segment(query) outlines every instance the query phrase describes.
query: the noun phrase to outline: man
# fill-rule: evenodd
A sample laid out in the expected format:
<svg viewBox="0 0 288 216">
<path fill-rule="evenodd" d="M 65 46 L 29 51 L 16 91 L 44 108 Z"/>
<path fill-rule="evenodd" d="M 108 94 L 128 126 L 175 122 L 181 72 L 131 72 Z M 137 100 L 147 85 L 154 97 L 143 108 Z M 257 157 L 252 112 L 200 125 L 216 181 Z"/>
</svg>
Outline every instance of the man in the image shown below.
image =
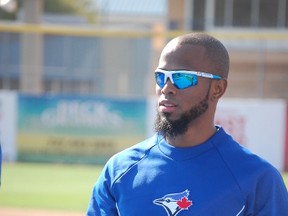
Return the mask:
<svg viewBox="0 0 288 216">
<path fill-rule="evenodd" d="M 192 33 L 175 38 L 166 45 L 161 54 L 158 67 L 155 72 L 157 101 L 157 118 L 155 124 L 156 133 L 153 137 L 117 154 L 110 159 L 104 168 L 94 188 L 90 203 L 86 215 L 109 216 L 119 215 L 126 216 L 218 216 L 280 216 L 288 215 L 288 198 L 287 191 L 282 178 L 278 171 L 268 163 L 241 146 L 219 126 L 214 126 L 214 117 L 217 103 L 224 93 L 227 87 L 227 79 L 229 68 L 229 57 L 225 48 L 217 39 L 202 33 Z"/>
</svg>

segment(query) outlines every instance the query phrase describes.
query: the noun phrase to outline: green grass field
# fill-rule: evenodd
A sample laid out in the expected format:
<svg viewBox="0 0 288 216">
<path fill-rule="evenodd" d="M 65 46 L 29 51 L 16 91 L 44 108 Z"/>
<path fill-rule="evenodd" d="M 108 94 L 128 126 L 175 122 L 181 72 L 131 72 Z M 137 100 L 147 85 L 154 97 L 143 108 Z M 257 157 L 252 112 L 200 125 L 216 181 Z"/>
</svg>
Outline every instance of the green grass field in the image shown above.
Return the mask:
<svg viewBox="0 0 288 216">
<path fill-rule="evenodd" d="M 76 211 L 85 212 L 89 201 L 93 186 L 103 166 L 68 165 L 56 164 L 14 163 L 9 164 L 5 163 L 2 166 L 2 182 L 0 192 L 0 207 L 10 207 L 29 208 L 53 210 Z"/>
<path fill-rule="evenodd" d="M 103 166 L 68 165 L 58 164 L 42 164 L 24 163 L 6 164 L 4 163 L 2 167 L 2 183 L 0 191 L 0 207 L 7 207 L 28 208 L 54 210 L 85 212 L 89 201 L 93 186 Z M 288 173 L 283 174 L 285 183 L 288 187 Z"/>
</svg>

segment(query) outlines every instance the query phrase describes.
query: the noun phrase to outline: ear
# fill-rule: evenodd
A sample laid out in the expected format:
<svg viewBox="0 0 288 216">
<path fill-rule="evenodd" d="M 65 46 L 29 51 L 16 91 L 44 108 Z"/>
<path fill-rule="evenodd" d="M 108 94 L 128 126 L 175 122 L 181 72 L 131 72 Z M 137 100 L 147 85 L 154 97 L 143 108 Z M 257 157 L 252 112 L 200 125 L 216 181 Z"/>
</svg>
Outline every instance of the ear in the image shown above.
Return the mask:
<svg viewBox="0 0 288 216">
<path fill-rule="evenodd" d="M 228 84 L 226 79 L 222 79 L 220 80 L 213 80 L 211 88 L 212 92 L 211 90 L 211 98 L 214 102 L 216 99 L 216 101 L 220 99 L 224 94 L 227 88 L 227 86 Z"/>
</svg>

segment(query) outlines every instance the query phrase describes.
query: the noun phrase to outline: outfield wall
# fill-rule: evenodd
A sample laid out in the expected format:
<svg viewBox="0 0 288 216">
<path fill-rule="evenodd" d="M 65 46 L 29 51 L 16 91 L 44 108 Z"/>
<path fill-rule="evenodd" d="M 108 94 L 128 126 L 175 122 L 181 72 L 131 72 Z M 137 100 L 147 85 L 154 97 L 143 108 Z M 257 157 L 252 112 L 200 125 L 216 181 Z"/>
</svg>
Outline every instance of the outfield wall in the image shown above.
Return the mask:
<svg viewBox="0 0 288 216">
<path fill-rule="evenodd" d="M 4 161 L 15 161 L 17 158 L 16 138 L 17 118 L 16 120 L 17 114 L 17 95 L 15 92 L 9 91 L 0 91 L 0 141 L 2 148 L 2 157 Z"/>
<path fill-rule="evenodd" d="M 153 134 L 153 125 L 156 112 L 155 97 L 138 99 L 71 96 L 39 96 L 23 95 L 12 92 L 2 91 L 0 95 L 0 139 L 2 144 L 3 156 L 4 161 L 16 161 L 14 160 L 40 162 L 103 163 L 113 154 L 138 142 Z M 279 170 L 288 170 L 288 111 L 287 104 L 284 100 L 222 99 L 219 103 L 215 121 L 219 124 L 239 142 L 270 162 Z"/>
</svg>

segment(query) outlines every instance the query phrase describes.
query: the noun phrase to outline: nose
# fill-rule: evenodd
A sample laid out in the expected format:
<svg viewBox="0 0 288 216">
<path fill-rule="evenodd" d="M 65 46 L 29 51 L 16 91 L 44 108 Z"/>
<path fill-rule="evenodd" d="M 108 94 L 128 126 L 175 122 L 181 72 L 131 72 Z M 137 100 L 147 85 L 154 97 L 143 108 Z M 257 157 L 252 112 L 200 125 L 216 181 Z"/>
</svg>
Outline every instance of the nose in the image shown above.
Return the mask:
<svg viewBox="0 0 288 216">
<path fill-rule="evenodd" d="M 165 95 L 169 95 L 176 94 L 177 89 L 170 80 L 168 77 L 167 81 L 164 86 L 161 90 L 161 93 Z"/>
</svg>

